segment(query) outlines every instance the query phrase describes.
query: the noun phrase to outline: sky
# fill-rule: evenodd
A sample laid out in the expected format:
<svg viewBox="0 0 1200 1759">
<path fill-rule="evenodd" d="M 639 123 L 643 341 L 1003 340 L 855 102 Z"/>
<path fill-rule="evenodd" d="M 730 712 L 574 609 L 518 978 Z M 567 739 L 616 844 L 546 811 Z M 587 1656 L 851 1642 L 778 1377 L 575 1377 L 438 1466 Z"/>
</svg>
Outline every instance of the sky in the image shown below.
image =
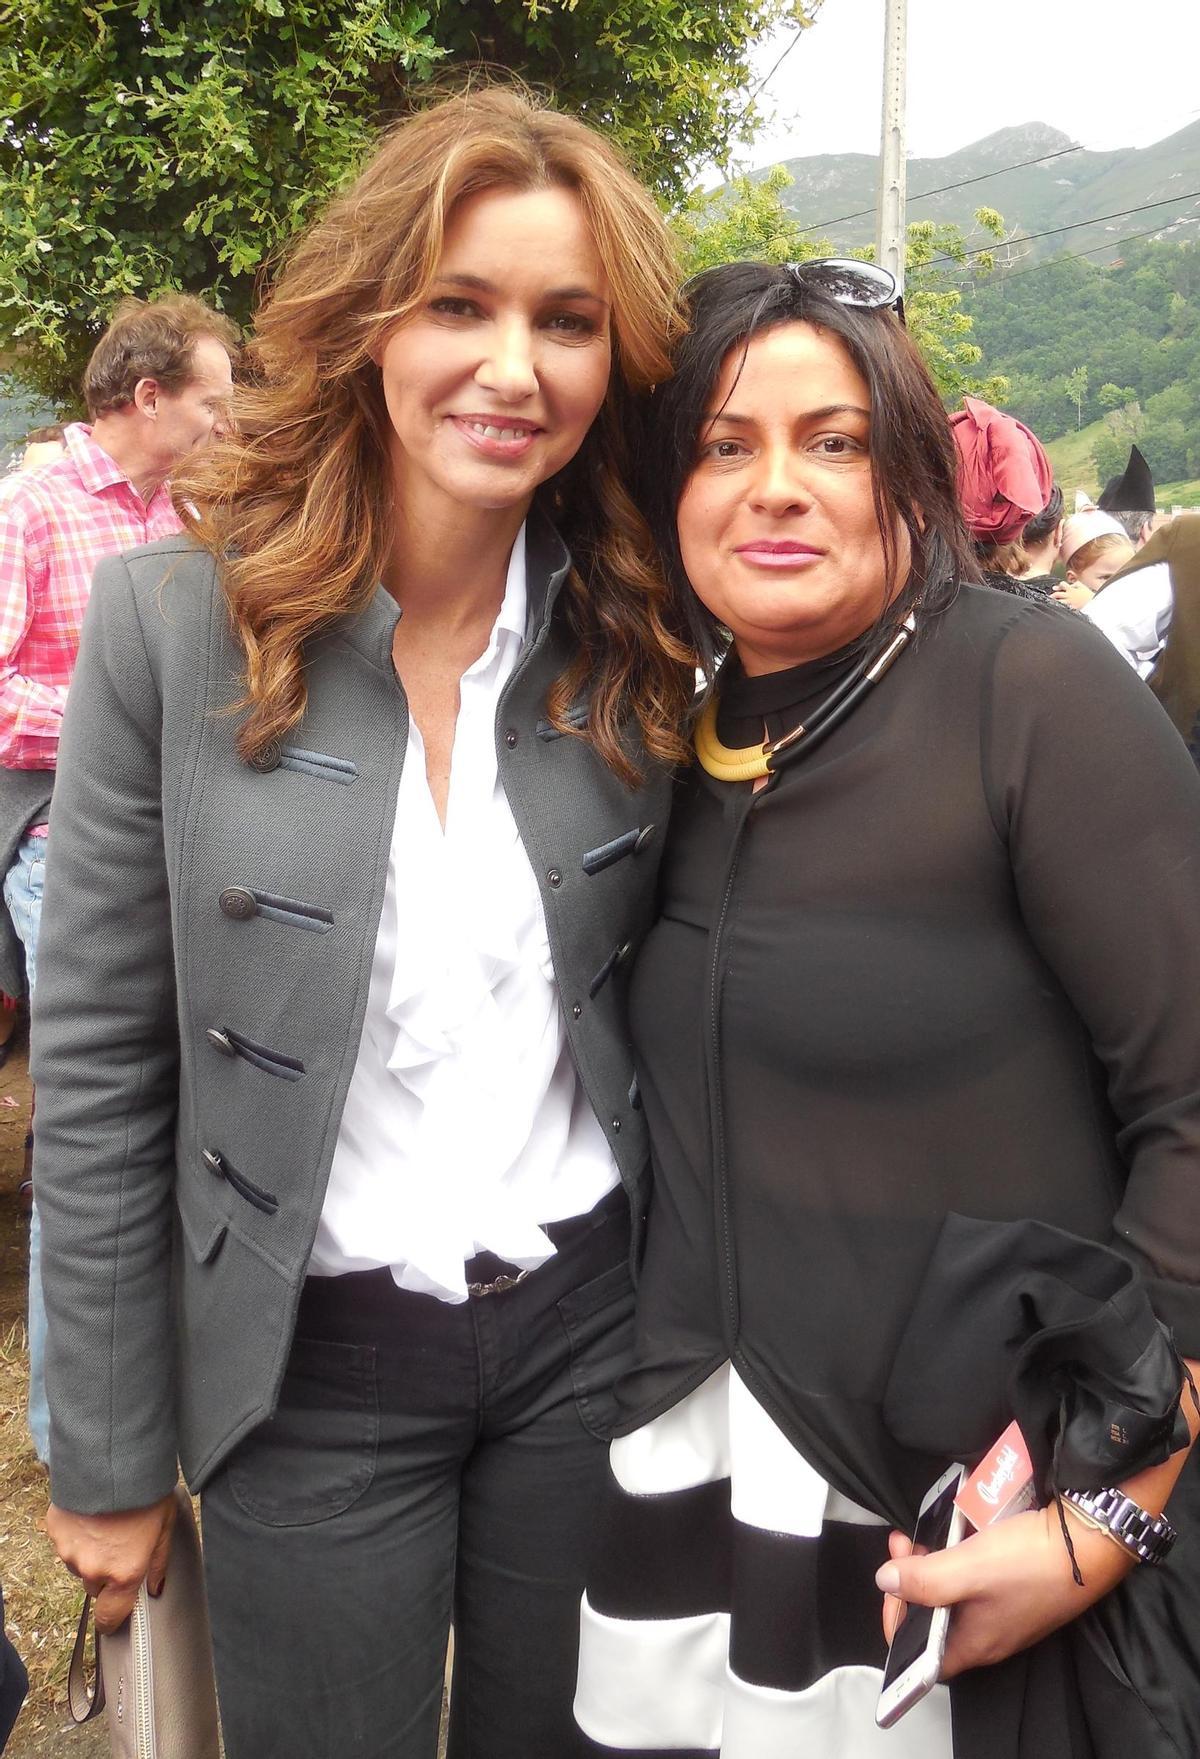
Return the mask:
<svg viewBox="0 0 1200 1759">
<path fill-rule="evenodd" d="M 1055 127 L 1092 149 L 1145 146 L 1200 119 L 1200 4 L 1191 0 L 1001 0 L 908 0 L 908 146 L 911 157 L 941 157 L 1003 127 L 1037 120 Z M 738 157 L 743 169 L 815 153 L 879 151 L 884 0 L 824 0 L 821 11 L 760 94 L 772 121 Z M 763 43 L 755 58 L 755 80 L 764 78 L 792 37 L 787 31 Z"/>
</svg>

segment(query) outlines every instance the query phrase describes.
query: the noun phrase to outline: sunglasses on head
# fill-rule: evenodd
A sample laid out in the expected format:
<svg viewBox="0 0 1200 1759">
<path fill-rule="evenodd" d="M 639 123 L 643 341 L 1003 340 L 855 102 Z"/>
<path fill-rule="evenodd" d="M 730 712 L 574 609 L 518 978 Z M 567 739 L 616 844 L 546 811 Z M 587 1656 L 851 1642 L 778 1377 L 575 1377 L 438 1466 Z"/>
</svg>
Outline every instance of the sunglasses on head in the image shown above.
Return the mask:
<svg viewBox="0 0 1200 1759">
<path fill-rule="evenodd" d="M 902 328 L 905 324 L 903 298 L 895 277 L 889 271 L 874 264 L 850 259 L 816 259 L 809 261 L 784 265 L 799 287 L 815 287 L 840 303 L 865 309 L 894 309 Z"/>
</svg>

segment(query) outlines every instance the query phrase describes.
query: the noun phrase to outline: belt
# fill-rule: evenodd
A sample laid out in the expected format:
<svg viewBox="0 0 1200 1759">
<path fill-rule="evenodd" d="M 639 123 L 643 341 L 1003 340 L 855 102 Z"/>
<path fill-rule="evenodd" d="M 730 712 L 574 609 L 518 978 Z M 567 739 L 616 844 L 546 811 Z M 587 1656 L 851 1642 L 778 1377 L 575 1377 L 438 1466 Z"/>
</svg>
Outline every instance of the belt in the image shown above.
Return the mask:
<svg viewBox="0 0 1200 1759">
<path fill-rule="evenodd" d="M 466 1284 L 468 1296 L 473 1298 L 508 1292 L 526 1280 L 538 1266 L 521 1270 L 485 1250 L 465 1262 L 464 1270 L 468 1279 Z M 543 1230 L 559 1253 L 626 1209 L 629 1201 L 623 1188 L 619 1184 L 588 1213 L 560 1221 L 543 1224 Z M 478 1280 L 470 1280 L 473 1272 Z"/>
</svg>

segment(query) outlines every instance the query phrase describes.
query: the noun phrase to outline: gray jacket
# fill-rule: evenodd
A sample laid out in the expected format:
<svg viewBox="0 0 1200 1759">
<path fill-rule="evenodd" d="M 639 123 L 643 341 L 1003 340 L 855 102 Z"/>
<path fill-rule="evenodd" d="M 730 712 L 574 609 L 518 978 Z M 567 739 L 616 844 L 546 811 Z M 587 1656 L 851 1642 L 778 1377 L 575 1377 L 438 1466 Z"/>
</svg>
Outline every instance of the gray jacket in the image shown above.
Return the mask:
<svg viewBox="0 0 1200 1759">
<path fill-rule="evenodd" d="M 241 658 L 210 558 L 176 536 L 104 562 L 97 571 L 63 730 L 40 946 L 33 1044 L 38 1101 L 35 1177 L 42 1220 L 55 1501 L 80 1513 L 145 1506 L 174 1483 L 177 1455 L 193 1490 L 204 1483 L 235 1444 L 274 1409 L 362 1026 L 407 733 L 407 706 L 390 657 L 397 607 L 381 587 L 366 612 L 310 644 L 307 712 L 287 743 L 251 768 L 235 752 Z M 637 792 L 624 787 L 581 740 L 556 736 L 544 719 L 544 695 L 570 648 L 556 601 L 569 561 L 555 532 L 530 520 L 528 641 L 498 707 L 496 737 L 501 778 L 540 883 L 560 994 L 579 1075 L 618 1161 L 638 1233 L 646 1204 L 647 1148 L 621 1005 L 627 957 L 648 926 L 670 782 L 660 770 Z"/>
</svg>

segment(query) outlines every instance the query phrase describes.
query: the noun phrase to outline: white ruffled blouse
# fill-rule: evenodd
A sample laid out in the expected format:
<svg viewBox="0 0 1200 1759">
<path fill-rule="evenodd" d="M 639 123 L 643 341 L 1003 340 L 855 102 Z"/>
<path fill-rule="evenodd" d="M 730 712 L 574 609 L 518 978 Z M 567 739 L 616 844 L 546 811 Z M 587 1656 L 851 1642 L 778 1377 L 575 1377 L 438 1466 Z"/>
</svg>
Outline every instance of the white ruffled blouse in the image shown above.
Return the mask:
<svg viewBox="0 0 1200 1759">
<path fill-rule="evenodd" d="M 485 1249 L 524 1269 L 544 1263 L 555 1251 L 541 1224 L 588 1212 L 619 1181 L 615 1161 L 578 1080 L 566 1039 L 540 894 L 498 775 L 494 723 L 499 697 L 521 654 L 526 616 L 525 533 L 522 527 L 510 559 L 504 599 L 486 650 L 462 677 L 444 833 L 427 784 L 422 736 L 411 717 L 365 1019 L 309 1270 L 323 1276 L 388 1265 L 398 1286 L 454 1302 L 466 1300 L 465 1260 Z"/>
</svg>

